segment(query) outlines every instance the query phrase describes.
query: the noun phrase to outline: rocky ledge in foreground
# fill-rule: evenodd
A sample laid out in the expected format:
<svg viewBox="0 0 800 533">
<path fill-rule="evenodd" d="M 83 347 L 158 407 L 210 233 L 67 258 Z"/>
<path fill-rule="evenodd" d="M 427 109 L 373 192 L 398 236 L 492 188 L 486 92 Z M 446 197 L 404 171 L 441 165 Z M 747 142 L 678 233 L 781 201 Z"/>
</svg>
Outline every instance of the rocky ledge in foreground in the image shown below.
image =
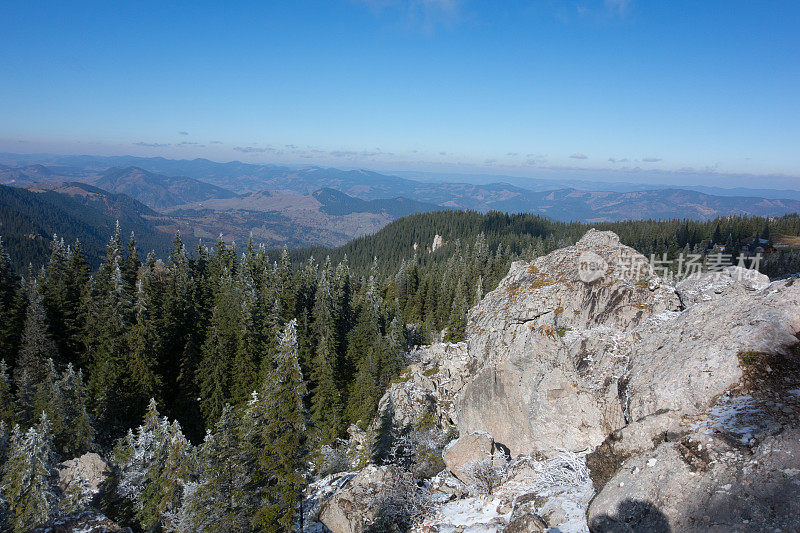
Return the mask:
<svg viewBox="0 0 800 533">
<path fill-rule="evenodd" d="M 448 470 L 418 485 L 432 502 L 415 517 L 415 528 L 430 531 L 536 531 L 551 528 L 582 531 L 793 530 L 800 528 L 800 410 L 800 280 L 790 279 L 772 283 L 763 275 L 734 268 L 671 285 L 648 273 L 646 258 L 620 243 L 616 234 L 591 230 L 578 243 L 527 263 L 514 262 L 507 277 L 470 312 L 467 343 L 430 347 L 383 398 L 381 419 L 391 418 L 397 427 L 407 427 L 432 414 L 441 427 L 457 426 L 462 443 L 451 443 L 444 455 Z M 495 475 L 492 496 L 482 495 L 474 480 L 477 466 Z M 372 519 L 368 516 L 343 528 L 331 527 L 335 531 L 365 531 Z M 347 481 L 336 488 L 337 494 L 350 490 Z"/>
</svg>

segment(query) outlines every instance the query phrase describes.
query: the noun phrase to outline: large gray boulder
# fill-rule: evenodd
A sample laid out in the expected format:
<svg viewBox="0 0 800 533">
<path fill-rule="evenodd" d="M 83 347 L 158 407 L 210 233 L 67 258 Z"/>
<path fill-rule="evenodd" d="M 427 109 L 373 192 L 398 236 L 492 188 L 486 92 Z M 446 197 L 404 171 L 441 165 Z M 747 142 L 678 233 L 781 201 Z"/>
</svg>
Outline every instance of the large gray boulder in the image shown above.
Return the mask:
<svg viewBox="0 0 800 533">
<path fill-rule="evenodd" d="M 660 411 L 668 410 L 689 414 L 697 413 L 710 406 L 716 397 L 737 383 L 742 377 L 742 354 L 750 352 L 778 354 L 790 354 L 798 344 L 797 336 L 800 331 L 800 282 L 791 279 L 774 283 L 767 288 L 751 294 L 743 294 L 696 304 L 659 328 L 650 331 L 632 345 L 629 355 L 629 363 L 623 380 L 626 415 L 629 420 L 636 420 Z"/>
<path fill-rule="evenodd" d="M 787 353 L 795 348 L 800 327 L 800 284 L 791 279 L 765 286 L 765 276 L 735 267 L 678 286 L 683 298 L 693 304 L 684 310 L 674 289 L 646 270 L 647 258 L 620 243 L 614 233 L 591 231 L 575 245 L 556 251 L 531 263 L 515 262 L 506 278 L 471 311 L 468 327 L 468 357 L 472 376 L 456 400 L 459 432 L 486 431 L 517 455 L 535 452 L 550 456 L 561 450 L 580 451 L 600 445 L 607 436 L 633 422 L 658 413 L 673 412 L 688 415 L 699 413 L 742 378 L 741 355 L 750 352 Z M 690 299 L 691 294 L 703 294 L 707 284 L 715 297 Z M 716 279 L 724 289 L 718 294 L 712 289 Z"/>
<path fill-rule="evenodd" d="M 630 458 L 591 503 L 588 517 L 590 527 L 595 531 L 762 531 L 768 530 L 793 531 L 800 529 L 800 428 L 789 428 L 777 435 L 766 436 L 761 443 L 751 448 L 738 446 L 703 434 L 696 434 L 676 442 L 665 442 L 653 450 Z"/>
<path fill-rule="evenodd" d="M 468 327 L 468 352 L 473 379 L 468 382 L 458 400 L 458 427 L 461 434 L 481 430 L 489 432 L 516 455 L 538 452 L 551 455 L 561 450 L 580 450 L 600 444 L 609 433 L 626 424 L 620 400 L 619 377 L 625 372 L 625 362 L 617 353 L 619 340 L 643 325 L 651 317 L 679 309 L 679 300 L 673 289 L 649 273 L 648 259 L 621 243 L 614 233 L 591 230 L 576 245 L 558 250 L 531 263 L 515 262 L 505 279 L 470 312 Z"/>
<path fill-rule="evenodd" d="M 96 453 L 89 452 L 80 457 L 68 460 L 61 463 L 58 468 L 59 480 L 59 485 L 64 491 L 73 483 L 79 480 L 84 481 L 88 490 L 93 493 L 97 492 L 101 483 L 104 481 L 108 474 L 108 467 L 106 462 Z"/>
<path fill-rule="evenodd" d="M 393 481 L 403 475 L 396 466 L 381 466 L 369 465 L 337 489 L 335 493 L 321 504 L 318 519 L 323 525 L 334 533 L 362 533 L 371 525 L 380 511 L 379 507 L 380 495 L 387 487 L 392 487 Z"/>
<path fill-rule="evenodd" d="M 492 460 L 497 450 L 492 436 L 484 432 L 475 432 L 461 437 L 449 443 L 442 453 L 442 458 L 448 470 L 461 481 L 467 484 L 471 484 L 475 481 L 469 470 L 469 466 L 478 462 Z"/>
</svg>

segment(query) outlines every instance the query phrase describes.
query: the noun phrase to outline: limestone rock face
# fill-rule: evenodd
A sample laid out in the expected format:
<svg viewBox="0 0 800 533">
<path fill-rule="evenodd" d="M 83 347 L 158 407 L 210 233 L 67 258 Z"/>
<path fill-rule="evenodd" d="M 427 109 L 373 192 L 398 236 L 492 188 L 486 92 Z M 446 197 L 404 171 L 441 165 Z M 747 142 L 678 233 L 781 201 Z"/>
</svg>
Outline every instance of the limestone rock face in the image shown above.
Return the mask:
<svg viewBox="0 0 800 533">
<path fill-rule="evenodd" d="M 576 245 L 556 251 L 529 264 L 514 262 L 507 277 L 471 311 L 468 327 L 468 363 L 472 377 L 456 400 L 459 432 L 487 431 L 516 455 L 534 452 L 551 455 L 562 449 L 577 451 L 600 445 L 608 435 L 627 424 L 665 410 L 688 414 L 700 412 L 742 378 L 739 355 L 747 351 L 787 353 L 796 345 L 800 322 L 800 284 L 791 279 L 769 285 L 766 276 L 737 267 L 682 282 L 676 290 L 648 271 L 646 257 L 619 243 L 615 234 L 591 230 Z M 681 300 L 692 305 L 682 309 Z"/>
<path fill-rule="evenodd" d="M 736 295 L 745 294 L 765 288 L 770 282 L 768 277 L 755 270 L 743 268 L 738 266 L 725 267 L 721 272 L 712 272 L 690 277 L 678 283 L 676 289 L 684 307 L 688 307 L 698 303 Z"/>
<path fill-rule="evenodd" d="M 440 475 L 454 483 L 434 483 L 434 491 L 446 500 L 438 514 L 422 521 L 430 531 L 484 528 L 492 520 L 506 524 L 506 531 L 535 531 L 546 526 L 598 531 L 727 531 L 800 530 L 800 299 L 800 277 L 770 283 L 764 275 L 736 267 L 682 281 L 674 287 L 651 272 L 647 258 L 621 243 L 614 233 L 591 230 L 576 244 L 530 262 L 514 262 L 506 278 L 469 313 L 466 343 L 426 346 L 380 402 L 381 420 L 390 415 L 395 427 L 406 428 L 432 413 L 443 430 L 455 424 L 461 436 L 442 452 L 447 469 L 469 486 L 463 466 L 503 450 L 515 458 L 510 464 L 528 466 L 506 479 L 495 494 L 502 502 L 471 500 L 450 474 Z M 320 517 L 333 532 L 360 532 L 373 515 L 364 502 L 388 473 L 370 465 L 324 503 Z M 487 516 L 462 514 L 466 501 Z M 520 497 L 530 491 L 531 501 Z"/>
<path fill-rule="evenodd" d="M 433 414 L 438 425 L 443 429 L 456 425 L 456 413 L 455 398 L 470 377 L 467 365 L 467 351 L 466 342 L 456 344 L 437 344 L 420 348 L 413 355 L 417 360 L 409 365 L 389 388 L 379 402 L 376 426 L 381 423 L 386 416 L 387 411 L 395 428 L 406 428 L 413 425 L 426 415 Z"/>
<path fill-rule="evenodd" d="M 468 358 L 473 377 L 458 399 L 458 426 L 461 433 L 483 430 L 489 432 L 515 455 L 539 452 L 551 455 L 562 449 L 580 450 L 600 444 L 610 432 L 626 424 L 619 398 L 619 378 L 625 371 L 625 363 L 616 352 L 619 338 L 630 334 L 654 317 L 679 309 L 680 303 L 674 290 L 649 273 L 648 259 L 621 243 L 614 233 L 591 230 L 576 245 L 556 251 L 531 263 L 515 262 L 505 279 L 470 312 L 468 327 Z"/>
</svg>

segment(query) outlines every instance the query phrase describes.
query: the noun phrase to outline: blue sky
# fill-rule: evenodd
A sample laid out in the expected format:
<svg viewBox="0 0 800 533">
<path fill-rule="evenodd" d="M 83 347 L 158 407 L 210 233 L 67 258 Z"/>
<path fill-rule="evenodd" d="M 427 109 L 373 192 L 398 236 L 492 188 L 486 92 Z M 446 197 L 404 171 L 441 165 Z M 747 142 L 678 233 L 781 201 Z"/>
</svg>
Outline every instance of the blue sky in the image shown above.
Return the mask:
<svg viewBox="0 0 800 533">
<path fill-rule="evenodd" d="M 591 0 L 572 1 L 360 0 L 225 2 L 24 2 L 0 1 L 0 151 L 152 155 L 407 170 L 479 172 L 533 176 L 576 170 L 607 176 L 653 172 L 700 175 L 783 175 L 783 184 L 800 173 L 800 2 Z"/>
</svg>

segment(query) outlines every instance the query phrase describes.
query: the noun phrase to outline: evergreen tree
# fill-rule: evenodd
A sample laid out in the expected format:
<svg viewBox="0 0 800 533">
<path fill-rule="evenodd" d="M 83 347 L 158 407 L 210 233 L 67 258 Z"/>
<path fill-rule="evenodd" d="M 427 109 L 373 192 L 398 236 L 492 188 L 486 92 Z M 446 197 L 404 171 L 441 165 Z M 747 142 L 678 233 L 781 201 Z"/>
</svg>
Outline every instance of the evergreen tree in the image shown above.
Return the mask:
<svg viewBox="0 0 800 533">
<path fill-rule="evenodd" d="M 181 513 L 181 525 L 177 528 L 182 531 L 203 531 L 223 533 L 249 530 L 250 520 L 248 505 L 249 498 L 247 492 L 250 480 L 242 454 L 242 443 L 241 422 L 235 410 L 228 404 L 223 409 L 221 417 L 215 425 L 213 433 L 209 431 L 200 449 L 199 460 L 199 480 L 187 493 Z"/>
<path fill-rule="evenodd" d="M 338 438 L 343 430 L 341 417 L 342 405 L 337 380 L 339 333 L 337 329 L 338 307 L 328 278 L 329 272 L 327 268 L 321 272 L 314 309 L 314 328 L 317 341 L 316 353 L 312 362 L 312 372 L 311 377 L 314 384 L 312 399 L 311 417 L 319 431 L 319 435 L 323 444 L 331 444 Z"/>
<path fill-rule="evenodd" d="M 4 359 L 0 359 L 0 422 L 4 422 L 6 425 L 10 425 L 14 421 L 15 417 L 11 388 L 11 381 L 8 372 L 8 368 Z"/>
<path fill-rule="evenodd" d="M 53 518 L 57 513 L 58 497 L 54 487 L 57 475 L 47 416 L 42 415 L 39 423 L 23 434 L 16 427 L 12 438 L 7 460 L 3 470 L 2 485 L 14 531 L 22 533 Z"/>
<path fill-rule="evenodd" d="M 56 384 L 57 402 L 51 415 L 53 422 L 53 440 L 56 449 L 62 457 L 68 458 L 81 456 L 88 452 L 94 436 L 94 431 L 91 425 L 86 405 L 87 397 L 81 369 L 76 372 L 69 363 Z"/>
<path fill-rule="evenodd" d="M 302 472 L 306 451 L 306 417 L 302 401 L 306 391 L 299 363 L 295 323 L 294 319 L 286 327 L 280 341 L 277 355 L 276 368 L 266 385 L 264 392 L 266 403 L 264 422 L 261 438 L 263 445 L 260 450 L 256 470 L 254 474 L 255 481 L 265 487 L 264 499 L 260 503 L 253 520 L 253 526 L 269 531 L 292 531 L 298 512 L 304 478 Z"/>
<path fill-rule="evenodd" d="M 157 309 L 151 299 L 154 291 L 151 287 L 153 273 L 149 270 L 145 270 L 137 284 L 135 307 L 135 321 L 130 327 L 127 334 L 128 353 L 123 362 L 126 370 L 123 379 L 125 386 L 121 398 L 127 405 L 132 417 L 140 417 L 145 411 L 149 399 L 159 396 L 160 390 L 160 378 L 156 373 L 158 356 L 159 328 L 158 319 L 155 315 Z"/>
<path fill-rule="evenodd" d="M 155 442 L 152 459 L 147 467 L 144 488 L 140 498 L 142 503 L 137 516 L 144 529 L 152 531 L 164 529 L 177 515 L 182 503 L 183 488 L 189 478 L 191 454 L 191 447 L 183 434 L 178 421 L 168 425 L 164 440 Z"/>
<path fill-rule="evenodd" d="M 38 284 L 35 279 L 28 282 L 28 301 L 25 324 L 22 334 L 20 351 L 14 371 L 14 380 L 16 388 L 18 416 L 19 421 L 25 426 L 29 426 L 35 418 L 34 409 L 34 395 L 39 384 L 49 377 L 48 359 L 57 359 L 57 350 L 55 342 L 49 337 L 44 307 L 38 289 Z"/>
<path fill-rule="evenodd" d="M 142 413 L 134 411 L 138 405 L 128 405 L 123 399 L 131 392 L 128 388 L 128 319 L 132 307 L 127 295 L 119 263 L 119 256 L 115 250 L 115 239 L 112 239 L 109 249 L 112 265 L 103 264 L 96 287 L 95 305 L 88 316 L 86 327 L 87 348 L 91 356 L 88 387 L 93 406 L 93 412 L 98 424 L 96 427 L 101 443 L 108 443 L 127 428 L 132 426 Z"/>
<path fill-rule="evenodd" d="M 10 435 L 8 430 L 8 426 L 5 421 L 0 420 L 0 481 L 2 478 L 3 467 L 6 462 L 8 457 L 9 445 L 9 441 Z M 2 492 L 0 489 L 0 493 Z"/>
<path fill-rule="evenodd" d="M 220 277 L 210 324 L 206 340 L 202 347 L 202 358 L 197 377 L 199 381 L 202 413 L 207 425 L 213 424 L 219 417 L 225 404 L 233 400 L 233 373 L 234 359 L 242 347 L 245 328 L 242 323 L 242 296 L 230 272 L 224 271 Z"/>
<path fill-rule="evenodd" d="M 319 437 L 322 444 L 333 444 L 343 431 L 342 404 L 340 393 L 335 381 L 334 371 L 331 362 L 332 356 L 326 351 L 329 345 L 323 337 L 317 347 L 317 355 L 314 360 L 314 369 L 312 376 L 315 383 L 314 393 L 312 397 L 311 418 L 319 432 Z"/>
<path fill-rule="evenodd" d="M 67 291 L 69 254 L 63 240 L 54 235 L 51 247 L 51 255 L 44 271 L 41 282 L 41 294 L 51 337 L 55 340 L 61 353 L 65 353 L 68 348 L 67 341 L 68 334 L 65 322 L 68 311 Z"/>
<path fill-rule="evenodd" d="M 167 520 L 176 515 L 180 506 L 183 486 L 188 477 L 190 448 L 177 423 L 170 424 L 166 418 L 160 416 L 155 400 L 151 400 L 142 424 L 137 430 L 135 435 L 131 432 L 115 446 L 112 456 L 112 463 L 115 469 L 116 493 L 130 507 L 130 512 L 145 529 L 156 530 L 164 526 Z"/>
<path fill-rule="evenodd" d="M 356 322 L 348 340 L 348 359 L 356 368 L 355 377 L 350 383 L 347 407 L 347 418 L 350 423 L 357 423 L 363 427 L 369 424 L 381 394 L 379 386 L 380 376 L 380 366 L 382 358 L 382 338 L 380 330 L 380 310 L 378 305 L 377 294 L 371 277 L 356 312 Z"/>
<path fill-rule="evenodd" d="M 141 263 L 138 250 L 135 239 L 135 235 L 131 231 L 126 257 L 122 266 L 122 274 L 124 282 L 130 296 L 131 298 L 135 294 L 137 286 L 138 275 Z"/>
<path fill-rule="evenodd" d="M 14 360 L 10 357 L 17 352 L 20 332 L 25 317 L 24 306 L 20 309 L 19 302 L 18 280 L 13 270 L 10 258 L 3 244 L 2 238 L 0 236 L 0 354 L 7 358 L 10 365 L 14 366 Z"/>
<path fill-rule="evenodd" d="M 86 344 L 84 334 L 84 329 L 87 319 L 88 308 L 85 304 L 90 286 L 90 268 L 81 251 L 80 243 L 76 241 L 68 251 L 67 275 L 64 283 L 65 289 L 65 295 L 63 299 L 63 307 L 60 311 L 63 317 L 63 336 L 62 340 L 64 352 L 60 354 L 63 360 L 75 364 L 85 360 L 82 356 L 86 350 Z"/>
<path fill-rule="evenodd" d="M 168 274 L 163 293 L 163 301 L 159 331 L 161 332 L 160 353 L 181 354 L 178 358 L 159 357 L 158 368 L 163 384 L 163 393 L 165 404 L 173 406 L 173 412 L 191 438 L 200 440 L 203 434 L 203 424 L 197 399 L 199 392 L 197 378 L 201 344 L 208 325 L 208 317 L 205 313 L 210 299 L 203 291 L 205 285 L 197 280 L 185 247 L 177 233 L 171 250 L 167 267 Z M 204 260 L 200 255 L 197 261 L 197 272 L 202 276 Z"/>
<path fill-rule="evenodd" d="M 243 267 L 239 269 L 240 274 L 236 283 L 236 297 L 238 301 L 236 349 L 233 359 L 231 393 L 231 399 L 237 404 L 245 401 L 256 386 L 257 380 L 257 359 L 261 358 L 263 348 L 260 342 L 260 337 L 254 323 L 254 312 L 257 301 L 254 280 L 249 275 L 247 268 Z"/>
</svg>

